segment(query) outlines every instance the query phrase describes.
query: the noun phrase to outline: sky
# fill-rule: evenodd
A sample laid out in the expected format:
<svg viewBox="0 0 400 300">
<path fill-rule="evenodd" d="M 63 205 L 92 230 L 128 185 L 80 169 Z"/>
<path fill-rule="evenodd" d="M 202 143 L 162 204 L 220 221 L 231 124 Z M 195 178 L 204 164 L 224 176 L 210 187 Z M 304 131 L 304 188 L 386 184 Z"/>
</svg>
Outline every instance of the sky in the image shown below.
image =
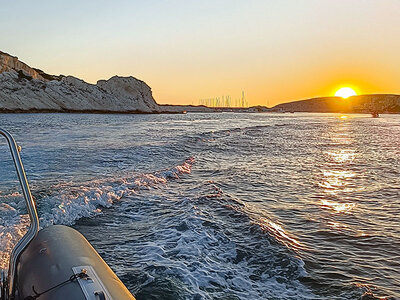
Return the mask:
<svg viewBox="0 0 400 300">
<path fill-rule="evenodd" d="M 400 0 L 316 0 L 242 1 L 228 0 L 112 1 L 95 0 L 41 1 L 24 0 L 12 1 L 0 0 L 0 50 L 16 56 L 30 66 L 39 68 L 50 74 L 73 75 L 91 83 L 117 75 L 124 76 L 133 76 L 146 82 L 152 89 L 154 98 L 158 103 L 179 104 L 199 104 L 200 99 L 220 97 L 229 95 L 232 99 L 240 98 L 243 90 L 249 105 L 266 105 L 271 106 L 284 102 L 322 96 L 332 96 L 339 87 L 348 86 L 354 88 L 359 94 L 382 93 L 400 93 Z"/>
</svg>

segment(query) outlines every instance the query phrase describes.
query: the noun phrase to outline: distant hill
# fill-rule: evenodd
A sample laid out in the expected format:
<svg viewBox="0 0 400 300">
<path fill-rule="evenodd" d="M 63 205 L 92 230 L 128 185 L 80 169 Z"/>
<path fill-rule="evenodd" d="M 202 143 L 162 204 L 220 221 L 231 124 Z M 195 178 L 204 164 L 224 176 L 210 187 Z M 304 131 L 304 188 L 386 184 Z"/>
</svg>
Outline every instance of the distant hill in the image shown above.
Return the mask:
<svg viewBox="0 0 400 300">
<path fill-rule="evenodd" d="M 249 112 L 266 112 L 270 110 L 264 106 L 255 106 L 246 108 L 236 107 L 209 107 L 202 105 L 175 105 L 161 104 L 159 105 L 163 112 L 169 113 L 192 112 L 210 113 L 215 112 L 215 113 L 226 112 L 248 113 Z"/>
<path fill-rule="evenodd" d="M 297 112 L 310 112 L 333 113 L 369 113 L 373 112 L 384 113 L 400 113 L 400 95 L 386 94 L 371 94 L 369 95 L 365 95 L 353 96 L 346 99 L 338 97 L 322 97 L 296 101 L 279 104 L 270 109 L 270 111 Z"/>
<path fill-rule="evenodd" d="M 353 96 L 346 99 L 339 97 L 324 97 L 301 100 L 283 103 L 270 108 L 263 106 L 255 106 L 247 108 L 215 107 L 184 105 L 159 105 L 163 112 L 180 112 L 184 111 L 189 112 L 245 112 L 256 112 L 260 113 L 265 112 L 305 112 L 328 113 L 371 113 L 375 112 L 380 113 L 400 113 L 400 95 L 388 94 L 372 94 L 370 95 L 365 95 Z"/>
</svg>

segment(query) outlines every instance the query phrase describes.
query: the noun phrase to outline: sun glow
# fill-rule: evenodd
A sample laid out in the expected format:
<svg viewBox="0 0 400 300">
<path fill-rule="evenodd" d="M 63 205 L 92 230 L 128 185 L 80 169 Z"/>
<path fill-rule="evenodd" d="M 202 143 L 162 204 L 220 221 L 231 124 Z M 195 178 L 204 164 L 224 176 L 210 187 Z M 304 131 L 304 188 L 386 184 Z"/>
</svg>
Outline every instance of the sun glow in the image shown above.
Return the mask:
<svg viewBox="0 0 400 300">
<path fill-rule="evenodd" d="M 341 97 L 345 99 L 351 96 L 354 96 L 358 94 L 351 88 L 349 87 L 343 87 L 336 91 L 335 96 L 337 97 Z"/>
</svg>

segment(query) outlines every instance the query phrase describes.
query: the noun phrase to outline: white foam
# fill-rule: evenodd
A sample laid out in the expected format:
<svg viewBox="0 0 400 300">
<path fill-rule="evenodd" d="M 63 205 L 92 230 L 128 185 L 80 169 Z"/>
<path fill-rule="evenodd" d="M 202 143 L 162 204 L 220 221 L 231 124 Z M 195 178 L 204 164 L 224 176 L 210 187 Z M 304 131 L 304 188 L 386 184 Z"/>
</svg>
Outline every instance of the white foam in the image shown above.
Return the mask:
<svg viewBox="0 0 400 300">
<path fill-rule="evenodd" d="M 37 200 L 40 214 L 39 219 L 41 228 L 54 224 L 72 225 L 79 219 L 83 217 L 89 217 L 101 213 L 103 207 L 110 207 L 115 201 L 119 201 L 124 196 L 138 193 L 142 189 L 148 189 L 160 184 L 166 184 L 169 178 L 179 178 L 182 174 L 186 174 L 190 173 L 194 158 L 190 157 L 183 163 L 174 167 L 153 173 L 143 174 L 135 174 L 118 178 L 105 178 L 97 179 L 78 185 L 71 182 L 55 184 L 50 194 Z M 10 253 L 15 244 L 25 233 L 30 223 L 28 214 L 21 214 L 20 208 L 23 203 L 22 195 L 17 192 L 6 194 L 0 193 L 0 213 L 0 268 L 7 268 Z"/>
<path fill-rule="evenodd" d="M 129 242 L 117 245 L 115 251 L 119 253 L 129 253 L 130 261 L 134 262 L 134 266 L 147 276 L 147 285 L 157 278 L 176 278 L 189 288 L 182 297 L 187 298 L 211 299 L 222 298 L 233 295 L 241 299 L 315 299 L 315 295 L 297 279 L 305 273 L 301 259 L 291 257 L 287 259 L 294 274 L 286 279 L 287 267 L 276 263 L 276 257 L 272 254 L 277 252 L 273 245 L 260 247 L 260 251 L 267 251 L 256 258 L 249 254 L 241 261 L 237 261 L 238 254 L 241 248 L 232 237 L 226 235 L 223 230 L 204 225 L 205 218 L 201 209 L 193 199 L 174 199 L 173 206 L 176 213 L 163 217 L 160 223 L 154 211 L 164 210 L 168 199 L 164 198 L 160 205 L 159 197 L 147 195 L 146 200 L 136 199 L 135 205 L 143 209 L 130 211 L 130 217 L 151 232 L 152 238 Z M 125 206 L 129 206 L 127 201 L 117 208 L 123 211 Z M 260 274 L 256 280 L 252 279 L 256 274 Z M 285 280 L 278 280 L 274 274 L 281 278 Z M 183 221 L 186 226 L 179 226 Z"/>
<path fill-rule="evenodd" d="M 9 256 L 12 249 L 19 239 L 25 234 L 30 223 L 29 216 L 25 214 L 19 215 L 18 210 L 11 205 L 4 203 L 0 203 L 0 269 L 7 269 L 8 267 Z M 3 196 L 6 198 L 13 198 L 19 194 L 10 195 Z M 15 202 L 11 203 L 15 206 Z"/>
</svg>

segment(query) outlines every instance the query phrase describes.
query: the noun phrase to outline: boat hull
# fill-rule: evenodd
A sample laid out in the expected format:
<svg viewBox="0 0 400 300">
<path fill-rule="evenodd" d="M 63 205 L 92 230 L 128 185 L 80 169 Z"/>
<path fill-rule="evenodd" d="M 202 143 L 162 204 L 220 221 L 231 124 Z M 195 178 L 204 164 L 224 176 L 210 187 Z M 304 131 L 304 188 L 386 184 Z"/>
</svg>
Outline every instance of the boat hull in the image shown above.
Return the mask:
<svg viewBox="0 0 400 300">
<path fill-rule="evenodd" d="M 30 296 L 35 296 L 35 293 L 41 293 L 67 280 L 76 273 L 77 268 L 79 269 L 83 266 L 87 266 L 91 271 L 90 277 L 95 277 L 92 281 L 88 280 L 76 279 L 66 283 L 48 292 L 42 294 L 39 299 L 44 300 L 61 299 L 59 300 L 101 299 L 101 287 L 104 288 L 105 299 L 135 299 L 129 291 L 86 239 L 77 231 L 69 227 L 61 225 L 54 225 L 39 231 L 38 235 L 34 239 L 23 252 L 18 260 L 17 271 L 16 299 L 24 299 Z M 87 282 L 90 288 L 86 291 L 84 286 Z M 92 291 L 97 290 L 100 294 L 96 295 Z M 92 286 L 97 283 L 97 286 Z"/>
</svg>

